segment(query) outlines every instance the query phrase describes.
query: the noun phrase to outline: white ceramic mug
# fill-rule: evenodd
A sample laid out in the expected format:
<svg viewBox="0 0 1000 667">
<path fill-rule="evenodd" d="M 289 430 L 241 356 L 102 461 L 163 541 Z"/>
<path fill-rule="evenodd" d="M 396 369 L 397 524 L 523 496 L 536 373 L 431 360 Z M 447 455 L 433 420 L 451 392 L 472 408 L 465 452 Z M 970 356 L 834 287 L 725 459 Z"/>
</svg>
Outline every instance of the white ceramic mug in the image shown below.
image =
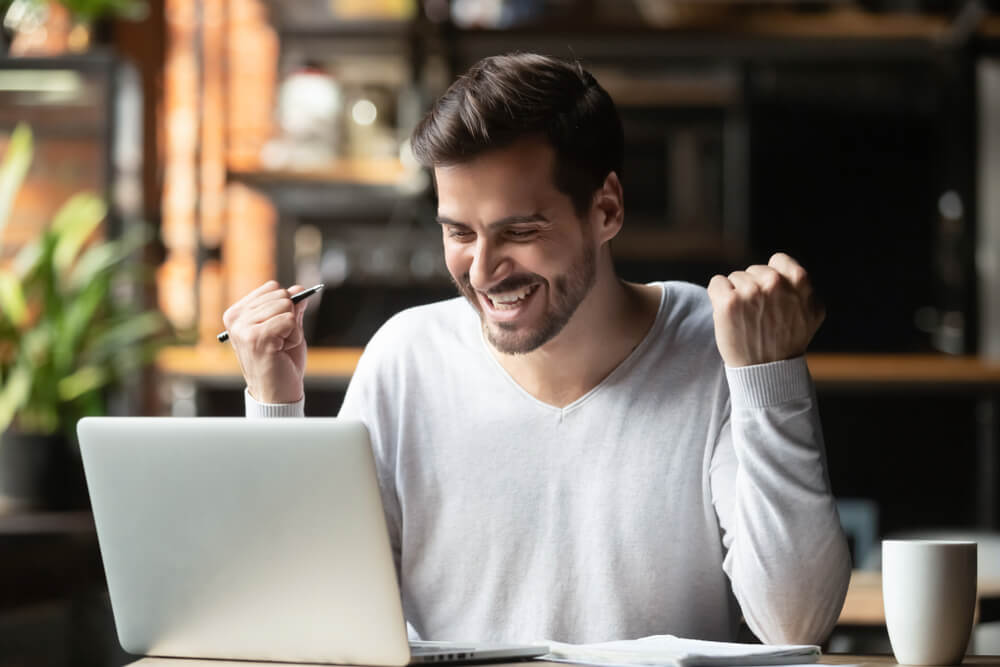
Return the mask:
<svg viewBox="0 0 1000 667">
<path fill-rule="evenodd" d="M 970 639 L 976 602 L 977 566 L 977 544 L 971 541 L 887 540 L 882 542 L 882 579 L 886 624 L 892 649 L 898 663 L 906 665 L 952 665 L 962 662 Z"/>
</svg>

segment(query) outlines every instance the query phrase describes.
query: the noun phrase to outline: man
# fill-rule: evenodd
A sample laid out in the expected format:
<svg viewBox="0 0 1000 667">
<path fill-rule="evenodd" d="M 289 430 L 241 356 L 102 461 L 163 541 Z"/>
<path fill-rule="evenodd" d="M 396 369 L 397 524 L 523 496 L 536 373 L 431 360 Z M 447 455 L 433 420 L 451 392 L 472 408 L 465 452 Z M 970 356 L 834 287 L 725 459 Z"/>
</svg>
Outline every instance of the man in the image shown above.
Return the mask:
<svg viewBox="0 0 1000 667">
<path fill-rule="evenodd" d="M 611 98 L 581 67 L 533 54 L 486 58 L 453 84 L 414 131 L 413 149 L 434 172 L 447 269 L 464 297 L 404 311 L 387 322 L 368 344 L 347 392 L 340 415 L 364 420 L 370 430 L 408 621 L 422 638 L 589 642 L 664 633 L 715 640 L 734 639 L 740 616 L 766 642 L 819 642 L 829 633 L 840 611 L 849 577 L 849 558 L 827 479 L 819 418 L 803 353 L 822 319 L 804 269 L 786 254 L 710 282 L 708 290 L 678 281 L 639 286 L 619 280 L 613 269 L 610 244 L 623 225 L 622 128 Z M 300 322 L 305 303 L 292 304 L 287 291 L 271 281 L 232 306 L 223 317 L 247 379 L 247 415 L 302 415 L 305 348 Z"/>
</svg>

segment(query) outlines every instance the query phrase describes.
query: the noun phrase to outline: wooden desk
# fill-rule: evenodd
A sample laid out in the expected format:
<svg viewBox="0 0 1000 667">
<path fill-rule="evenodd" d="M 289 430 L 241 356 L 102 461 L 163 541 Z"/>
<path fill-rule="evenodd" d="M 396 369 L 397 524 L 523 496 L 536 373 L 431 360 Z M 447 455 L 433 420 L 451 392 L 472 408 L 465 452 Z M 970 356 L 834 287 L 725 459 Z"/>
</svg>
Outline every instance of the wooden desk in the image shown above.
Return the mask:
<svg viewBox="0 0 1000 667">
<path fill-rule="evenodd" d="M 144 658 L 128 665 L 127 667 L 274 667 L 277 663 L 205 660 L 184 660 L 161 658 Z M 819 659 L 818 664 L 827 665 L 857 665 L 862 666 L 873 665 L 881 667 L 893 666 L 898 664 L 891 655 L 871 655 L 827 654 Z M 1000 667 L 1000 656 L 966 656 L 962 663 L 964 665 L 976 665 L 984 667 Z M 563 667 L 568 663 L 560 663 L 537 661 L 494 663 L 495 667 L 501 667 L 505 665 L 512 667 L 525 667 L 531 665 L 545 665 Z"/>
<path fill-rule="evenodd" d="M 889 655 L 861 655 L 839 654 L 829 654 L 821 657 L 818 663 L 826 665 L 877 665 L 881 667 L 898 665 L 893 656 Z M 980 665 L 986 667 L 1000 667 L 1000 656 L 966 656 L 961 665 Z"/>
<path fill-rule="evenodd" d="M 838 621 L 839 626 L 884 626 L 885 620 L 882 592 L 882 580 L 880 572 L 855 570 L 852 572 L 846 600 Z M 980 577 L 977 584 L 979 598 L 1000 598 L 1000 580 L 994 578 Z"/>
</svg>

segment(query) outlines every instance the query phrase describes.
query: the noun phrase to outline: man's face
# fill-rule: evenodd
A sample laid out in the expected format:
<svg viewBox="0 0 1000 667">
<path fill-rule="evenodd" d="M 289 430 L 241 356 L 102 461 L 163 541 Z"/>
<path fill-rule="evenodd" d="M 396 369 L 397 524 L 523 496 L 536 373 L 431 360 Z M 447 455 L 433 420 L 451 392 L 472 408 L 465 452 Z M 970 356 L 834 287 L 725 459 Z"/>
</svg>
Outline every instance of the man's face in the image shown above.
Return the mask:
<svg viewBox="0 0 1000 667">
<path fill-rule="evenodd" d="M 445 257 L 449 272 L 459 290 L 479 312 L 487 338 L 494 348 L 505 354 L 521 354 L 535 350 L 559 334 L 593 286 L 596 276 L 596 248 L 589 221 L 580 221 L 568 196 L 558 191 L 552 183 L 554 151 L 541 140 L 523 140 L 507 148 L 490 152 L 467 163 L 435 169 L 438 191 L 438 220 L 442 226 Z"/>
</svg>

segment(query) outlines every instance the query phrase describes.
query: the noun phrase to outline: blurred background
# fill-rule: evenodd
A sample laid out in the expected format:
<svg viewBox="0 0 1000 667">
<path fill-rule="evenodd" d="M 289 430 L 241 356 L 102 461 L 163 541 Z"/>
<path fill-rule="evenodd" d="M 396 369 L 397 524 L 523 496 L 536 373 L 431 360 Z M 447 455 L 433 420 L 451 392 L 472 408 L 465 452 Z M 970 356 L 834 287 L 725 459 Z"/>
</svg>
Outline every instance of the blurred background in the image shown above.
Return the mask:
<svg viewBox="0 0 1000 667">
<path fill-rule="evenodd" d="M 242 415 L 242 382 L 232 349 L 215 341 L 225 307 L 267 279 L 327 286 L 307 311 L 309 415 L 335 415 L 361 348 L 383 321 L 402 308 L 454 295 L 444 264 L 429 175 L 414 164 L 407 142 L 413 126 L 454 78 L 482 56 L 528 50 L 580 60 L 611 93 L 625 122 L 627 223 L 614 248 L 619 274 L 630 280 L 684 279 L 705 285 L 713 274 L 765 261 L 777 249 L 794 255 L 808 268 L 829 312 L 809 356 L 823 417 L 831 480 L 858 569 L 877 572 L 879 538 L 921 532 L 972 535 L 991 545 L 1000 526 L 997 486 L 1000 376 L 1000 3 L 977 0 L 853 0 L 752 2 L 637 0 L 1 0 L 0 20 L 0 319 L 0 665 L 109 665 L 129 661 L 117 646 L 72 429 L 82 414 Z M 844 617 L 830 648 L 884 648 L 884 629 L 863 614 Z M 1000 618 L 984 605 L 983 621 Z"/>
</svg>

